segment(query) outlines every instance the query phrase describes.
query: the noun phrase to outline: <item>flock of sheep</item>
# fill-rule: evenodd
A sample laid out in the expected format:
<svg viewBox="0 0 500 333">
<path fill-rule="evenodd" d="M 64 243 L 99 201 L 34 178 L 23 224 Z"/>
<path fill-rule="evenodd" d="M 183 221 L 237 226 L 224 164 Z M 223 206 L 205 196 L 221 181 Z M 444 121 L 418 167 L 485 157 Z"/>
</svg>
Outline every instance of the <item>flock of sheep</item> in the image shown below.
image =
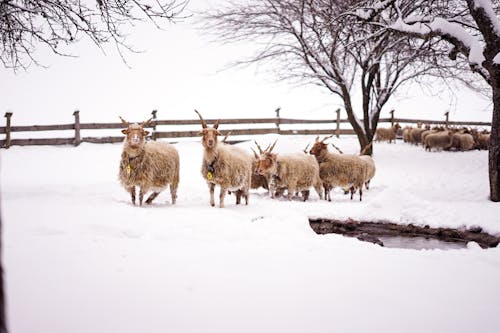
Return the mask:
<svg viewBox="0 0 500 333">
<path fill-rule="evenodd" d="M 312 148 L 307 153 L 307 148 L 302 152 L 291 154 L 279 154 L 273 152 L 276 142 L 263 150 L 256 142 L 259 153 L 253 150 L 253 156 L 242 148 L 230 145 L 217 139 L 221 134 L 218 129 L 218 120 L 211 128 L 197 111 L 202 127 L 200 133 L 204 149 L 201 173 L 209 188 L 210 206 L 215 206 L 214 194 L 216 185 L 220 186 L 219 207 L 224 207 L 224 200 L 227 193 L 235 193 L 236 204 L 240 204 L 242 196 L 247 205 L 249 200 L 249 190 L 262 187 L 268 190 L 272 198 L 286 194 L 288 199 L 300 193 L 304 201 L 308 200 L 310 188 L 314 188 L 320 198 L 331 201 L 330 192 L 334 187 L 340 187 L 350 191 L 352 200 L 355 191 L 359 189 L 359 196 L 362 201 L 363 186 L 369 189 L 369 184 L 375 173 L 375 164 L 372 158 L 363 154 L 353 155 L 329 152 L 326 140 L 331 137 L 326 137 L 321 140 L 317 138 Z M 149 125 L 151 119 L 140 124 L 132 124 L 122 119 L 121 120 L 128 127 L 121 132 L 126 135 L 119 168 L 119 181 L 130 194 L 132 203 L 136 205 L 136 188 L 139 188 L 139 205 L 142 205 L 144 196 L 148 191 L 153 192 L 144 203 L 151 204 L 158 194 L 169 186 L 172 204 L 176 202 L 179 179 L 179 155 L 174 146 L 166 142 L 146 141 L 146 137 L 149 133 L 144 128 Z"/>
<path fill-rule="evenodd" d="M 428 124 L 424 126 L 420 123 L 416 127 L 406 126 L 402 131 L 399 123 L 390 128 L 379 128 L 376 132 L 376 141 L 384 141 L 395 142 L 397 134 L 401 130 L 403 139 L 404 142 L 417 145 L 422 144 L 426 151 L 437 150 L 445 150 L 466 151 L 474 149 L 488 149 L 490 133 L 486 130 L 481 131 L 473 128 L 456 128 L 437 126 L 432 127 Z"/>
</svg>

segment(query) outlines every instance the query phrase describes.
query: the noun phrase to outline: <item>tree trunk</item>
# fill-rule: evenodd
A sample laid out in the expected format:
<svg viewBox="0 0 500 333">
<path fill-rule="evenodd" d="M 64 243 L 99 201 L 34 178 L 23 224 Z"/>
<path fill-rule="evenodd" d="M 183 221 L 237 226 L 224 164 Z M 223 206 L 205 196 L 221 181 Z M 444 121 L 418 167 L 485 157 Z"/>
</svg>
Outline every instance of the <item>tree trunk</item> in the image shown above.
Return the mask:
<svg viewBox="0 0 500 333">
<path fill-rule="evenodd" d="M 490 200 L 496 202 L 500 202 L 500 69 L 499 67 L 492 76 L 493 104 L 493 112 L 489 148 L 489 169 L 490 191 Z"/>
</svg>

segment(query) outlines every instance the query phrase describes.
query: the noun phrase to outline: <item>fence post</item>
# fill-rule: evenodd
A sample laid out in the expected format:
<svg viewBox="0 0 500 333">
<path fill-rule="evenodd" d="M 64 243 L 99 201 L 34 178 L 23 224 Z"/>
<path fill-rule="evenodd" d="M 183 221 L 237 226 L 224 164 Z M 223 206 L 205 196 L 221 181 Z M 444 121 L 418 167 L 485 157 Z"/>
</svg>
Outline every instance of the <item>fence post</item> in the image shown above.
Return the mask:
<svg viewBox="0 0 500 333">
<path fill-rule="evenodd" d="M 154 125 L 152 127 L 152 140 L 155 140 L 156 142 L 156 126 L 157 114 L 157 110 L 153 110 L 152 113 L 153 118 L 152 116 L 153 123 Z"/>
<path fill-rule="evenodd" d="M 74 124 L 75 133 L 74 146 L 77 146 L 81 143 L 80 128 L 79 110 L 75 110 L 73 114 L 75 118 L 75 126 Z"/>
<path fill-rule="evenodd" d="M 448 127 L 449 119 L 449 111 L 448 111 L 444 114 L 445 116 L 445 123 L 446 127 Z"/>
<path fill-rule="evenodd" d="M 395 111 L 393 108 L 390 112 L 391 116 L 391 127 L 394 127 L 394 111 Z"/>
<path fill-rule="evenodd" d="M 9 148 L 11 144 L 11 117 L 13 114 L 12 112 L 8 112 L 4 114 L 7 119 L 6 122 L 6 138 L 4 147 L 7 148 Z"/>
<path fill-rule="evenodd" d="M 337 115 L 336 122 L 336 137 L 339 138 L 340 136 L 340 109 L 339 107 L 336 111 Z"/>
<path fill-rule="evenodd" d="M 279 107 L 275 110 L 277 119 L 276 125 L 277 127 L 277 133 L 280 134 L 280 110 L 281 108 Z"/>
</svg>

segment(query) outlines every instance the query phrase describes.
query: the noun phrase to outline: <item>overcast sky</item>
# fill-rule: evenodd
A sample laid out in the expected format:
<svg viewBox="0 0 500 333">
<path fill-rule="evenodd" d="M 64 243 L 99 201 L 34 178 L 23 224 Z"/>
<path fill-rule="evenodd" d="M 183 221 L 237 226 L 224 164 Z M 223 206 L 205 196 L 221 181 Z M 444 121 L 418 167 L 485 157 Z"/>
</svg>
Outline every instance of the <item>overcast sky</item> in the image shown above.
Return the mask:
<svg viewBox="0 0 500 333">
<path fill-rule="evenodd" d="M 40 48 L 36 56 L 47 68 L 33 66 L 26 72 L 22 70 L 15 72 L 0 67 L 0 112 L 14 112 L 13 124 L 47 124 L 73 122 L 73 110 L 80 110 L 81 122 L 99 122 L 118 121 L 119 114 L 132 121 L 148 118 L 152 109 L 158 109 L 159 119 L 188 119 L 197 118 L 192 109 L 197 108 L 206 118 L 219 117 L 272 117 L 276 107 L 281 106 L 282 117 L 305 118 L 318 118 L 335 117 L 334 110 L 342 105 L 340 100 L 318 86 L 296 87 L 283 82 L 275 82 L 265 67 L 234 68 L 222 71 L 226 65 L 255 50 L 252 45 L 224 46 L 210 43 L 210 37 L 203 34 L 194 27 L 195 16 L 182 22 L 169 26 L 163 31 L 157 30 L 151 25 L 139 25 L 128 40 L 138 49 L 146 51 L 139 54 L 125 53 L 130 68 L 125 65 L 113 47 L 107 47 L 106 54 L 87 41 L 83 40 L 69 49 L 77 58 L 60 57 Z M 417 87 L 401 89 L 385 108 L 381 117 L 388 116 L 390 109 L 395 107 L 397 116 L 443 119 L 444 112 L 450 111 L 450 120 L 491 120 L 491 106 L 489 101 L 464 89 L 451 96 L 435 86 L 432 90 L 435 96 L 427 96 Z M 223 1 L 209 0 L 191 0 L 187 10 L 200 10 L 209 4 L 215 7 Z M 5 124 L 3 114 L 1 122 Z"/>
</svg>

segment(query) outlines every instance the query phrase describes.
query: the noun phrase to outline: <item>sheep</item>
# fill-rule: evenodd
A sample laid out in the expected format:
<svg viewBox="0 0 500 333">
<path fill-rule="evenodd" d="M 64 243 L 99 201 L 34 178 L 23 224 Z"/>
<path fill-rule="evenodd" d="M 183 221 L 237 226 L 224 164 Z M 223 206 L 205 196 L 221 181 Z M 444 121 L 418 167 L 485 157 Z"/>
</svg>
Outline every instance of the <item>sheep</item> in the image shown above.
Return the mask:
<svg viewBox="0 0 500 333">
<path fill-rule="evenodd" d="M 453 134 L 452 143 L 451 148 L 453 148 L 460 151 L 467 151 L 473 149 L 475 144 L 474 143 L 474 139 L 472 135 L 468 133 L 463 133 L 465 132 L 461 131 Z"/>
<path fill-rule="evenodd" d="M 411 126 L 405 126 L 402 131 L 402 135 L 404 143 L 405 142 L 410 142 L 411 140 L 410 138 Z"/>
<path fill-rule="evenodd" d="M 218 135 L 222 135 L 218 130 L 219 120 L 217 120 L 213 126 L 209 128 L 199 112 L 195 110 L 201 120 L 202 129 L 199 133 L 202 137 L 202 144 L 204 148 L 204 152 L 201 171 L 203 177 L 206 181 L 209 188 L 210 198 L 210 206 L 215 206 L 214 194 L 216 185 L 220 185 L 219 207 L 223 209 L 225 196 L 228 190 L 236 193 L 236 205 L 240 204 L 242 195 L 245 200 L 245 204 L 248 205 L 249 197 L 249 191 L 251 183 L 252 165 L 252 157 L 241 148 L 218 142 Z"/>
<path fill-rule="evenodd" d="M 417 145 L 420 143 L 422 143 L 421 136 L 422 133 L 430 128 L 427 124 L 425 128 L 422 128 L 422 123 L 419 122 L 417 125 L 417 128 L 412 128 L 410 132 L 410 142 Z"/>
<path fill-rule="evenodd" d="M 448 149 L 452 146 L 453 135 L 453 131 L 449 130 L 441 131 L 436 133 L 428 134 L 425 138 L 424 146 L 426 151 L 431 151 L 433 147 L 437 150 Z"/>
<path fill-rule="evenodd" d="M 372 157 L 368 155 L 364 155 L 364 153 L 372 144 L 372 142 L 371 142 L 363 148 L 360 153 L 359 156 L 366 164 L 366 169 L 365 180 L 364 184 L 366 189 L 369 190 L 369 186 L 371 179 L 375 176 L 376 170 L 375 162 L 374 161 Z"/>
<path fill-rule="evenodd" d="M 270 176 L 271 178 L 270 174 L 262 175 L 258 174 L 257 171 L 258 164 L 260 159 L 260 156 L 253 148 L 252 151 L 254 155 L 254 159 L 252 163 L 251 189 L 257 189 L 261 187 L 269 191 Z M 261 155 L 264 152 L 256 141 L 255 143 Z"/>
<path fill-rule="evenodd" d="M 179 156 L 175 147 L 168 143 L 153 141 L 146 142 L 145 137 L 150 133 L 144 129 L 151 121 L 151 119 L 140 124 L 131 124 L 120 117 L 121 121 L 128 126 L 121 132 L 126 135 L 119 168 L 119 179 L 124 188 L 131 194 L 131 201 L 134 206 L 136 202 L 136 186 L 139 187 L 139 205 L 142 206 L 144 195 L 150 190 L 154 192 L 148 197 L 145 203 L 150 204 L 169 184 L 172 204 L 176 204 L 177 190 L 179 182 Z"/>
<path fill-rule="evenodd" d="M 371 142 L 367 145 L 360 151 L 359 156 L 362 160 L 366 163 L 367 167 L 365 179 L 365 187 L 368 191 L 369 190 L 369 186 L 371 179 L 375 176 L 376 170 L 375 162 L 374 161 L 371 156 L 367 155 L 363 155 L 370 146 L 371 146 L 373 142 Z M 343 151 L 334 144 L 332 143 L 330 144 L 341 154 L 343 154 Z M 343 188 L 345 194 L 349 193 L 350 188 L 346 187 Z"/>
<path fill-rule="evenodd" d="M 490 135 L 488 131 L 486 130 L 479 132 L 478 129 L 472 129 L 470 132 L 473 137 L 474 141 L 474 148 L 475 148 L 479 150 L 486 149 L 487 151 L 489 144 L 489 139 Z"/>
<path fill-rule="evenodd" d="M 290 201 L 296 192 L 302 192 L 303 202 L 309 198 L 309 188 L 313 186 L 321 199 L 323 198 L 321 180 L 319 174 L 319 167 L 317 162 L 312 156 L 301 153 L 289 154 L 284 155 L 272 153 L 276 143 L 276 140 L 274 144 L 267 149 L 261 154 L 257 169 L 257 173 L 262 175 L 271 174 L 271 181 L 269 185 L 272 199 L 281 193 L 287 188 L 287 197 Z"/>
<path fill-rule="evenodd" d="M 488 150 L 489 147 L 490 135 L 489 133 L 480 133 L 477 140 L 478 144 L 479 145 L 477 145 L 479 149 L 484 149 Z"/>
<path fill-rule="evenodd" d="M 317 137 L 315 143 L 311 149 L 310 154 L 315 156 L 318 162 L 320 170 L 320 177 L 323 183 L 325 190 L 325 199 L 331 202 L 330 191 L 332 188 L 337 186 L 342 187 L 350 187 L 352 201 L 354 193 L 359 188 L 360 196 L 360 201 L 362 201 L 363 183 L 364 185 L 367 173 L 367 163 L 358 156 L 343 154 L 336 154 L 328 152 L 328 146 L 324 141 L 330 137 L 325 138 L 319 142 L 319 137 Z"/>
<path fill-rule="evenodd" d="M 377 142 L 382 141 L 389 141 L 389 143 L 392 143 L 393 139 L 395 144 L 396 142 L 396 135 L 398 131 L 401 127 L 398 122 L 395 125 L 390 128 L 378 128 L 376 131 L 376 140 Z"/>
</svg>

